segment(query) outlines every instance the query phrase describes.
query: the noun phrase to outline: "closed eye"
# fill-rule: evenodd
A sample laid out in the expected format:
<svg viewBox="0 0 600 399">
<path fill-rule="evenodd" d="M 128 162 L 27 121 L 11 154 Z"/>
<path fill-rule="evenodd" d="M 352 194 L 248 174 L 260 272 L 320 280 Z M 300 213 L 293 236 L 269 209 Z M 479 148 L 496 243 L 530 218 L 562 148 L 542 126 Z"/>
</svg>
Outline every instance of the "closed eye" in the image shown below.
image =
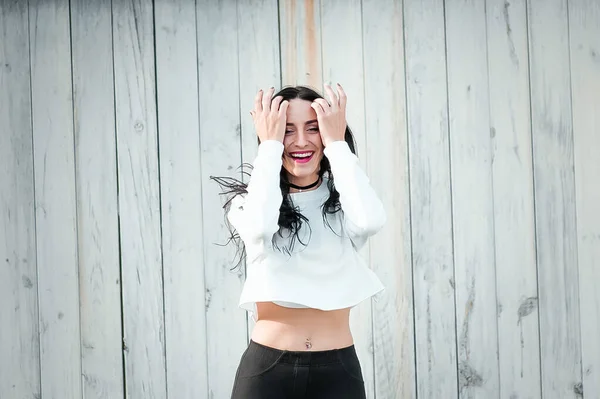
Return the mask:
<svg viewBox="0 0 600 399">
<path fill-rule="evenodd" d="M 319 130 L 319 129 L 315 127 L 316 128 L 309 128 L 308 131 L 313 132 L 318 132 Z"/>
</svg>

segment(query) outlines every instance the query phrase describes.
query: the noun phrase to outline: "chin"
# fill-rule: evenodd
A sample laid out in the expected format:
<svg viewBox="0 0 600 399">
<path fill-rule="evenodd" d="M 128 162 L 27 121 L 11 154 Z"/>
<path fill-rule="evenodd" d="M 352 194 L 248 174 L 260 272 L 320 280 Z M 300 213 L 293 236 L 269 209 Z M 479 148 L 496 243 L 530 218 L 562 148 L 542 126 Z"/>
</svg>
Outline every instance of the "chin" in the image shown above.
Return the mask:
<svg viewBox="0 0 600 399">
<path fill-rule="evenodd" d="M 290 175 L 299 180 L 310 179 L 318 173 L 319 169 L 319 165 L 316 165 L 316 167 L 299 167 L 293 164 L 293 167 L 289 169 L 287 167 L 286 169 Z"/>
<path fill-rule="evenodd" d="M 304 165 L 298 164 L 293 160 L 289 160 L 286 165 L 284 165 L 285 168 L 290 175 L 297 179 L 302 179 L 311 177 L 318 173 L 320 166 L 320 158 L 318 161 L 315 159 Z"/>
</svg>

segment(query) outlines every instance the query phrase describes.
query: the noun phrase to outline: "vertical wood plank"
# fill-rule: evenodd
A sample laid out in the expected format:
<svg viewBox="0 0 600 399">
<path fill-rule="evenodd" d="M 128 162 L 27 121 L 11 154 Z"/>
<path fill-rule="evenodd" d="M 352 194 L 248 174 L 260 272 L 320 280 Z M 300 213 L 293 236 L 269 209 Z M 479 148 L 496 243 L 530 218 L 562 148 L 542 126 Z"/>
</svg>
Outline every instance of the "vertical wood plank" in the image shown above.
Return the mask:
<svg viewBox="0 0 600 399">
<path fill-rule="evenodd" d="M 117 141 L 117 149 L 122 277 L 126 393 L 129 397 L 166 398 L 166 381 L 164 337 L 163 280 L 162 269 L 158 158 L 157 147 L 157 134 L 153 23 L 153 8 L 151 3 L 135 0 L 113 2 L 113 32 Z"/>
<path fill-rule="evenodd" d="M 452 203 L 450 179 L 450 161 L 448 127 L 448 112 L 446 74 L 446 59 L 443 0 L 433 3 L 410 0 L 404 2 L 406 54 L 406 72 L 410 152 L 410 198 L 411 206 L 414 296 L 417 390 L 419 398 L 457 398 L 457 380 L 456 317 L 454 303 L 454 275 L 452 229 Z"/>
<path fill-rule="evenodd" d="M 242 159 L 246 162 L 252 162 L 257 154 L 257 138 L 252 119 L 249 113 L 253 106 L 254 99 L 259 89 L 266 89 L 272 86 L 281 86 L 281 79 L 279 45 L 280 41 L 278 21 L 279 15 L 278 11 L 277 0 L 238 0 L 237 15 L 239 50 L 240 115 L 241 119 L 242 147 Z M 282 8 L 286 6 L 282 4 Z"/>
<path fill-rule="evenodd" d="M 373 301 L 373 320 L 374 380 L 375 398 L 416 398 L 415 386 L 414 335 L 412 289 L 408 152 L 405 94 L 402 0 L 363 0 L 362 7 L 364 78 L 364 95 L 366 127 L 366 146 L 361 153 L 366 155 L 370 179 L 386 208 L 388 221 L 384 229 L 370 240 L 370 265 L 386 285 L 386 291 Z"/>
<path fill-rule="evenodd" d="M 307 85 L 313 88 L 320 89 L 323 83 L 322 57 L 321 46 L 321 0 L 289 0 L 278 2 L 279 6 L 280 22 L 281 72 L 283 85 Z"/>
<path fill-rule="evenodd" d="M 600 108 L 600 3 L 593 0 L 568 2 L 570 42 L 574 151 L 577 216 L 577 241 L 579 268 L 579 292 L 581 327 L 581 344 L 583 379 L 583 393 L 585 398 L 600 397 L 600 313 L 600 291 L 596 288 L 600 278 L 600 185 L 597 180 L 600 175 L 600 120 L 597 113 Z"/>
<path fill-rule="evenodd" d="M 74 109 L 75 120 L 78 222 L 82 358 L 83 396 L 91 398 L 109 398 L 122 397 L 124 389 L 121 332 L 121 289 L 120 276 L 115 133 L 111 11 L 110 1 L 71 0 Z"/>
<path fill-rule="evenodd" d="M 497 320 L 495 290 L 494 215 L 492 182 L 487 60 L 485 3 L 473 0 L 451 0 L 446 2 L 446 24 L 451 172 L 456 299 L 458 355 L 459 396 L 466 398 L 488 398 L 499 397 Z"/>
<path fill-rule="evenodd" d="M 199 67 L 199 91 L 201 160 L 204 226 L 204 256 L 206 288 L 207 347 L 209 398 L 225 398 L 230 396 L 235 373 L 240 360 L 239 355 L 247 345 L 247 326 L 245 313 L 237 308 L 243 282 L 242 268 L 231 271 L 235 251 L 231 246 L 221 247 L 214 244 L 224 242 L 228 236 L 225 226 L 218 185 L 209 179 L 209 175 L 222 175 L 240 166 L 241 152 L 238 53 L 237 1 L 215 2 L 211 0 L 198 0 L 197 5 L 197 32 Z"/>
<path fill-rule="evenodd" d="M 40 336 L 41 368 L 41 397 L 80 398 L 82 394 L 77 239 L 77 227 L 71 63 L 69 2 L 65 0 L 56 0 L 51 2 L 29 1 L 30 29 L 33 140 L 35 175 L 35 195 Z"/>
<path fill-rule="evenodd" d="M 490 114 L 492 145 L 492 169 L 493 173 L 496 264 L 500 377 L 500 397 L 540 397 L 539 328 L 536 267 L 531 129 L 529 90 L 529 68 L 527 42 L 527 13 L 525 1 L 487 0 L 488 60 L 490 92 Z"/>
<path fill-rule="evenodd" d="M 198 111 L 198 93 L 195 1 L 191 0 L 166 1 L 160 0 L 155 2 L 156 32 L 156 55 L 161 197 L 163 243 L 167 384 L 168 398 L 196 398 L 205 397 L 208 390 L 206 352 L 206 331 L 204 279 L 205 264 L 201 262 L 204 249 L 203 234 L 200 145 Z"/>
<path fill-rule="evenodd" d="M 0 396 L 19 398 L 40 396 L 40 352 L 38 332 L 38 282 L 36 266 L 35 238 L 34 175 L 32 136 L 28 14 L 27 2 L 12 2 L 1 0 L 0 8 L 0 171 L 0 223 L 0 360 Z"/>
<path fill-rule="evenodd" d="M 241 147 L 241 159 L 245 162 L 252 163 L 257 154 L 257 135 L 249 112 L 253 107 L 253 100 L 258 90 L 262 88 L 264 90 L 271 86 L 280 87 L 281 83 L 279 44 L 279 16 L 277 0 L 238 0 L 237 14 L 238 32 L 238 49 L 240 101 Z M 248 328 L 248 340 L 255 324 L 249 312 L 247 316 Z"/>
<path fill-rule="evenodd" d="M 581 357 L 577 252 L 577 242 L 573 148 L 569 56 L 567 3 L 563 0 L 544 1 L 530 0 L 528 9 L 530 41 L 531 99 L 535 195 L 535 214 L 537 237 L 539 299 L 542 389 L 543 397 L 577 398 L 581 379 Z"/>
<path fill-rule="evenodd" d="M 362 15 L 361 0 L 328 0 L 321 3 L 322 45 L 323 81 L 330 83 L 335 91 L 335 85 L 338 81 L 343 87 L 348 96 L 346 116 L 348 124 L 354 135 L 361 167 L 369 174 L 368 165 L 368 150 L 370 140 L 367 140 L 365 120 L 365 101 L 363 59 Z M 375 397 L 374 364 L 374 356 L 371 300 L 366 300 L 351 310 L 350 322 L 358 356 L 360 360 L 368 397 Z M 360 252 L 364 259 L 369 260 L 369 244 Z"/>
</svg>

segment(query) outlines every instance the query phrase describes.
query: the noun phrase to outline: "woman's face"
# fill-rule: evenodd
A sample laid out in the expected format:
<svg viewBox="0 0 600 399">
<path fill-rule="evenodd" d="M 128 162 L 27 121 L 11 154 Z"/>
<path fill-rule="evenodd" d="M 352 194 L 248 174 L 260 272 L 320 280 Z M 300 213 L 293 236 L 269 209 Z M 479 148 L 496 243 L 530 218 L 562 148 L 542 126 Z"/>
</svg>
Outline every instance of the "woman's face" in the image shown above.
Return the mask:
<svg viewBox="0 0 600 399">
<path fill-rule="evenodd" d="M 283 165 L 288 174 L 288 180 L 292 183 L 301 186 L 309 185 L 317 180 L 321 161 L 323 156 L 323 145 L 319 131 L 316 113 L 311 106 L 311 102 L 299 99 L 294 99 L 289 101 L 289 105 L 287 111 L 286 130 L 283 143 L 284 144 Z"/>
</svg>

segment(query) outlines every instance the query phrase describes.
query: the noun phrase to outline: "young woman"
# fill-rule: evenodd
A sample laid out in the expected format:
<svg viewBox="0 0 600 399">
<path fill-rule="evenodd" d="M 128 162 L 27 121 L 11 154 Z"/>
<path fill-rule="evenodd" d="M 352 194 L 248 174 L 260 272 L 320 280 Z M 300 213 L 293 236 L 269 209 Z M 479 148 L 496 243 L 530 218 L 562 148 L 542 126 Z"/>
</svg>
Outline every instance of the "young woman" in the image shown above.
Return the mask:
<svg viewBox="0 0 600 399">
<path fill-rule="evenodd" d="M 336 92 L 329 86 L 325 87 L 330 102 L 308 87 L 287 87 L 274 96 L 274 89 L 258 92 L 251 112 L 260 144 L 249 182 L 245 185 L 234 180 L 216 179 L 235 196 L 225 206 L 233 237 L 245 252 L 247 276 L 240 300 L 240 307 L 252 312 L 256 324 L 248 347 L 242 356 L 235 379 L 232 399 L 337 398 L 366 398 L 361 368 L 355 350 L 349 324 L 349 309 L 384 289 L 382 283 L 357 254 L 368 238 L 381 228 L 386 218 L 383 206 L 358 164 L 352 134 L 346 123 L 346 94 L 339 84 Z"/>
</svg>

